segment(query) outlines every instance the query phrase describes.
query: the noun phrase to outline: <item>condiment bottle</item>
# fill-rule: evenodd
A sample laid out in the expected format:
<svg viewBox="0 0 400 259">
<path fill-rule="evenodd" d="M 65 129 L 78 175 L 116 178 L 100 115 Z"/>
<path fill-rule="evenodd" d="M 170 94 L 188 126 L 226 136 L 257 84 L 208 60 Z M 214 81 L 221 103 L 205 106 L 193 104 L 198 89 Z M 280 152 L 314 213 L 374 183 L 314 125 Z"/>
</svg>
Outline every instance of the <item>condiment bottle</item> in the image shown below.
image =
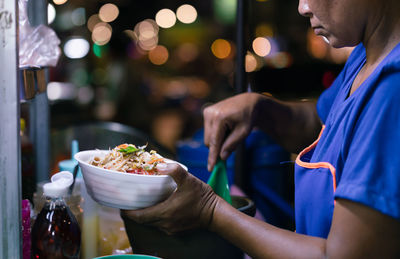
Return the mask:
<svg viewBox="0 0 400 259">
<path fill-rule="evenodd" d="M 50 259 L 79 258 L 81 241 L 81 231 L 78 222 L 65 202 L 64 197 L 68 194 L 68 190 L 73 181 L 73 176 L 70 172 L 62 171 L 52 176 L 51 183 L 47 183 L 43 185 L 43 192 L 46 197 L 45 205 L 37 217 L 32 229 L 32 257 L 36 259 Z"/>
</svg>

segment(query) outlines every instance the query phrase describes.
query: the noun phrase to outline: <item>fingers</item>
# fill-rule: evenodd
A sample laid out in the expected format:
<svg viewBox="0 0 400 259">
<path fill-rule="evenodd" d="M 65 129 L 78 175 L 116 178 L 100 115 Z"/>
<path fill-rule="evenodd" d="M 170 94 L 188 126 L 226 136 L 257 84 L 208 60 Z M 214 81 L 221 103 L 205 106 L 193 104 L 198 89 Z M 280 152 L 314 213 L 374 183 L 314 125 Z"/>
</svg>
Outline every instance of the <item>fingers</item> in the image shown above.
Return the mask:
<svg viewBox="0 0 400 259">
<path fill-rule="evenodd" d="M 220 154 L 223 143 L 228 130 L 228 127 L 223 117 L 221 110 L 213 109 L 213 107 L 208 107 L 210 108 L 205 109 L 204 114 L 205 122 L 204 141 L 205 145 L 209 147 L 209 152 L 207 165 L 208 171 L 212 171 L 213 168 Z"/>
<path fill-rule="evenodd" d="M 171 176 L 174 180 L 178 186 L 181 186 L 184 180 L 187 175 L 188 174 L 186 170 L 177 163 L 159 163 L 156 168 L 160 174 L 167 175 Z"/>
<path fill-rule="evenodd" d="M 226 160 L 229 156 L 237 147 L 242 140 L 245 139 L 248 134 L 248 129 L 247 129 L 243 127 L 238 127 L 231 132 L 225 140 L 223 144 L 221 149 L 220 156 L 222 160 Z"/>
<path fill-rule="evenodd" d="M 162 206 L 161 202 L 160 204 L 150 207 L 142 209 L 134 210 L 121 210 L 122 215 L 131 219 L 137 223 L 142 224 L 152 224 L 156 225 L 156 224 L 160 219 L 159 215 L 161 214 L 159 212 L 160 208 L 158 207 L 162 207 Z"/>
</svg>

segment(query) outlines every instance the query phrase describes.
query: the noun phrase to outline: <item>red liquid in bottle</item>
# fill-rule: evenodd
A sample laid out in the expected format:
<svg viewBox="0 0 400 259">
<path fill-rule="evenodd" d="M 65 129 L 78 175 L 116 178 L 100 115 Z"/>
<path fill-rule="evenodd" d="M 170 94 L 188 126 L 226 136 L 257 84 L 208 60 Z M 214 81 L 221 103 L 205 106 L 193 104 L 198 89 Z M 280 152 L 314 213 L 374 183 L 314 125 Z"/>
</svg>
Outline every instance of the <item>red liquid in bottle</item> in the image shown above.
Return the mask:
<svg viewBox="0 0 400 259">
<path fill-rule="evenodd" d="M 32 257 L 35 259 L 78 259 L 80 253 L 81 233 L 80 228 L 76 219 L 62 198 L 54 198 L 50 199 L 48 198 L 43 208 L 37 217 L 32 230 Z"/>
</svg>

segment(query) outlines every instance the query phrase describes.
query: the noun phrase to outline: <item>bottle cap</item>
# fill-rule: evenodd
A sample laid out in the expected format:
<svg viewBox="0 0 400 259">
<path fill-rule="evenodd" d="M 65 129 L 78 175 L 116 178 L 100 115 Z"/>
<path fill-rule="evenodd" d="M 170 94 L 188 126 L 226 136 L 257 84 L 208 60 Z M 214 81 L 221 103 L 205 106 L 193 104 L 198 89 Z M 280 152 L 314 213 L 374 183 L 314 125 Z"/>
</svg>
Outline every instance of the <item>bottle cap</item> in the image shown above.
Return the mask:
<svg viewBox="0 0 400 259">
<path fill-rule="evenodd" d="M 65 196 L 68 192 L 69 187 L 70 187 L 73 182 L 73 174 L 67 171 L 61 171 L 61 172 L 54 174 L 51 178 L 51 183 L 47 183 L 43 185 L 43 191 L 44 195 L 50 197 L 55 198 Z"/>
</svg>

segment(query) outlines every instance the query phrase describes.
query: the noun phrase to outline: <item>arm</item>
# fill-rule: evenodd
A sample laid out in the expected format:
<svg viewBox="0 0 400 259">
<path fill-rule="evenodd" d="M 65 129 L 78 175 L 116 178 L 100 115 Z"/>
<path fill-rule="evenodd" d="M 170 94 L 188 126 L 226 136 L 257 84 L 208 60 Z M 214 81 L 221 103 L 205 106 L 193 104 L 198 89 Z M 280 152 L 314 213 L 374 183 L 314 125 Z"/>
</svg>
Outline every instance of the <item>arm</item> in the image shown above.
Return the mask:
<svg viewBox="0 0 400 259">
<path fill-rule="evenodd" d="M 124 216 L 129 217 L 138 223 L 151 225 L 171 234 L 199 227 L 204 227 L 217 233 L 243 250 L 253 258 L 338 258 L 342 259 L 351 258 L 400 258 L 400 222 L 363 205 L 343 199 L 337 200 L 334 212 L 331 230 L 327 239 L 302 235 L 286 230 L 275 227 L 269 224 L 246 215 L 231 206 L 213 192 L 210 187 L 178 166 L 170 164 L 159 171 L 173 177 L 179 187 L 167 200 L 149 208 L 132 211 L 123 211 Z"/>
<path fill-rule="evenodd" d="M 335 208 L 331 230 L 327 239 L 318 238 L 299 234 L 278 228 L 250 217 L 239 212 L 223 201 L 219 201 L 215 210 L 212 223 L 210 228 L 245 251 L 253 258 L 342 258 L 399 258 L 400 252 L 400 222 L 363 205 L 346 200 L 338 200 Z"/>
<path fill-rule="evenodd" d="M 315 103 L 311 102 L 282 102 L 271 97 L 255 93 L 243 93 L 235 96 L 208 107 L 204 111 L 204 142 L 209 148 L 208 170 L 211 171 L 219 155 L 224 160 L 250 132 L 255 127 L 262 129 L 286 149 L 291 152 L 296 153 L 314 141 L 322 127 L 316 112 Z"/>
</svg>

